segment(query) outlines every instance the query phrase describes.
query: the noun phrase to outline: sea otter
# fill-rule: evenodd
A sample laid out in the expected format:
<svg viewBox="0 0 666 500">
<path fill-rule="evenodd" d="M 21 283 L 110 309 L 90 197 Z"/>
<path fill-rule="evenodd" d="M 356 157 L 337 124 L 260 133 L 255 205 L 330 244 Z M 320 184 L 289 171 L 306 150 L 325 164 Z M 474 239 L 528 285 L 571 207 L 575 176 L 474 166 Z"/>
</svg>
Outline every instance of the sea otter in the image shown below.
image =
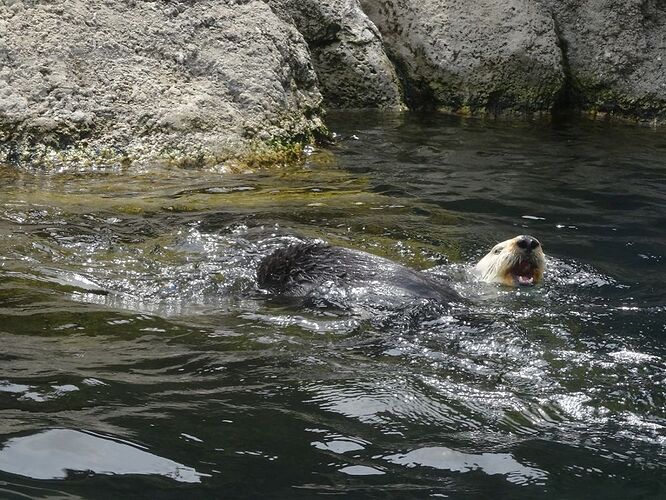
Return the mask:
<svg viewBox="0 0 666 500">
<path fill-rule="evenodd" d="M 483 281 L 501 283 L 508 286 L 532 286 L 541 281 L 545 268 L 545 257 L 540 241 L 529 235 L 520 235 L 510 239 L 496 244 L 491 251 L 476 264 L 475 269 Z"/>
<path fill-rule="evenodd" d="M 316 241 L 296 243 L 276 250 L 261 261 L 257 271 L 257 281 L 260 288 L 281 296 L 294 297 L 307 297 L 314 292 L 334 290 L 348 298 L 371 295 L 374 300 L 395 302 L 402 299 L 431 299 L 441 303 L 461 302 L 459 294 L 448 285 L 425 273 L 411 269 L 388 259 L 357 250 L 334 246 Z M 531 236 L 521 235 L 496 245 L 477 265 L 476 269 L 484 281 L 501 283 L 511 286 L 522 286 L 533 285 L 540 281 L 545 267 L 545 259 L 539 241 Z"/>
</svg>

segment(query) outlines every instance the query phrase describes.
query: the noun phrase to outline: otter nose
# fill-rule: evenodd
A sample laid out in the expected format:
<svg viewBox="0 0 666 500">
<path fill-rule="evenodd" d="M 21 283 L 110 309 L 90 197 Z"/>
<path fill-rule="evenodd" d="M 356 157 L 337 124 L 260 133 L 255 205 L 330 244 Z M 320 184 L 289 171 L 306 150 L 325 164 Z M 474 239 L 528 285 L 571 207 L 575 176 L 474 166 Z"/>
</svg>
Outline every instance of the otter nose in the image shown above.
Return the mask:
<svg viewBox="0 0 666 500">
<path fill-rule="evenodd" d="M 520 248 L 528 252 L 529 252 L 539 247 L 540 245 L 539 241 L 535 238 L 528 235 L 520 236 L 516 244 Z"/>
</svg>

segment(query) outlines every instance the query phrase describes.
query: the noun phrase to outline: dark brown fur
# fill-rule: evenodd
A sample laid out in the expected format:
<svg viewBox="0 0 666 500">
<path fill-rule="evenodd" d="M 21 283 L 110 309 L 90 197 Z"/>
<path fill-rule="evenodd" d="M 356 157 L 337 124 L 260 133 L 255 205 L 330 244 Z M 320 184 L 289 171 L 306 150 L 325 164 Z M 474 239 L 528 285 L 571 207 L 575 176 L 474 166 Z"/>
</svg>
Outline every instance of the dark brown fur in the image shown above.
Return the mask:
<svg viewBox="0 0 666 500">
<path fill-rule="evenodd" d="M 409 268 L 384 258 L 360 251 L 313 242 L 295 244 L 276 250 L 261 262 L 257 271 L 257 279 L 260 287 L 273 293 L 288 296 L 305 296 L 326 282 L 340 288 L 368 286 L 369 293 L 393 294 L 397 297 L 432 299 L 445 303 L 460 300 L 459 295 L 446 284 L 438 282 L 426 274 Z"/>
</svg>

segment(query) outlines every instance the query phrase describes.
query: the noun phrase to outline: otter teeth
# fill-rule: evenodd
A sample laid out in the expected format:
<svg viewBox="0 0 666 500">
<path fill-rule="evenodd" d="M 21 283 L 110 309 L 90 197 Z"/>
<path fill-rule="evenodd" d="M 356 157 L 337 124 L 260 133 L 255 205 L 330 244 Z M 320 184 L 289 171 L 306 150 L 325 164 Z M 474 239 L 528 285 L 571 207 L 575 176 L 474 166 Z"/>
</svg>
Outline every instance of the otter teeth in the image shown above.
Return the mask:
<svg viewBox="0 0 666 500">
<path fill-rule="evenodd" d="M 535 284 L 534 275 L 531 263 L 527 260 L 523 260 L 518 263 L 514 268 L 513 274 L 516 281 L 518 285 L 525 286 L 531 286 Z"/>
<path fill-rule="evenodd" d="M 533 285 L 534 283 L 534 277 L 530 276 L 516 275 L 517 280 L 520 285 Z"/>
</svg>

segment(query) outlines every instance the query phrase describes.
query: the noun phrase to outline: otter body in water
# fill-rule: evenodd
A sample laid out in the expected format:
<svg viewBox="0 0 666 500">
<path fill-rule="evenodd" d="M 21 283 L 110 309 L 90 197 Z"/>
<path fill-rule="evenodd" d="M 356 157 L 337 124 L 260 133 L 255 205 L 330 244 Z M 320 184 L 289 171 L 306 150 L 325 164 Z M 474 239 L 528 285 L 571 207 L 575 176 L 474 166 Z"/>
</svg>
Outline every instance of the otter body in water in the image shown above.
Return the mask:
<svg viewBox="0 0 666 500">
<path fill-rule="evenodd" d="M 347 306 L 356 307 L 360 305 L 392 308 L 422 299 L 441 304 L 446 304 L 463 301 L 462 297 L 450 286 L 425 273 L 411 269 L 388 259 L 357 250 L 334 246 L 321 242 L 301 242 L 276 250 L 261 261 L 257 271 L 257 280 L 259 287 L 273 294 L 286 297 L 321 298 Z M 497 244 L 474 268 L 483 281 L 501 283 L 508 286 L 533 286 L 541 280 L 545 269 L 545 257 L 538 239 L 528 235 L 521 235 Z"/>
<path fill-rule="evenodd" d="M 385 258 L 360 251 L 331 245 L 319 242 L 296 243 L 276 250 L 261 262 L 257 271 L 257 279 L 260 287 L 278 295 L 294 297 L 305 297 L 315 290 L 329 289 L 333 287 L 339 290 L 356 290 L 359 294 L 364 292 L 379 297 L 426 299 L 430 299 L 443 303 L 460 300 L 459 294 L 446 284 L 438 281 L 421 272 L 406 267 Z"/>
</svg>

